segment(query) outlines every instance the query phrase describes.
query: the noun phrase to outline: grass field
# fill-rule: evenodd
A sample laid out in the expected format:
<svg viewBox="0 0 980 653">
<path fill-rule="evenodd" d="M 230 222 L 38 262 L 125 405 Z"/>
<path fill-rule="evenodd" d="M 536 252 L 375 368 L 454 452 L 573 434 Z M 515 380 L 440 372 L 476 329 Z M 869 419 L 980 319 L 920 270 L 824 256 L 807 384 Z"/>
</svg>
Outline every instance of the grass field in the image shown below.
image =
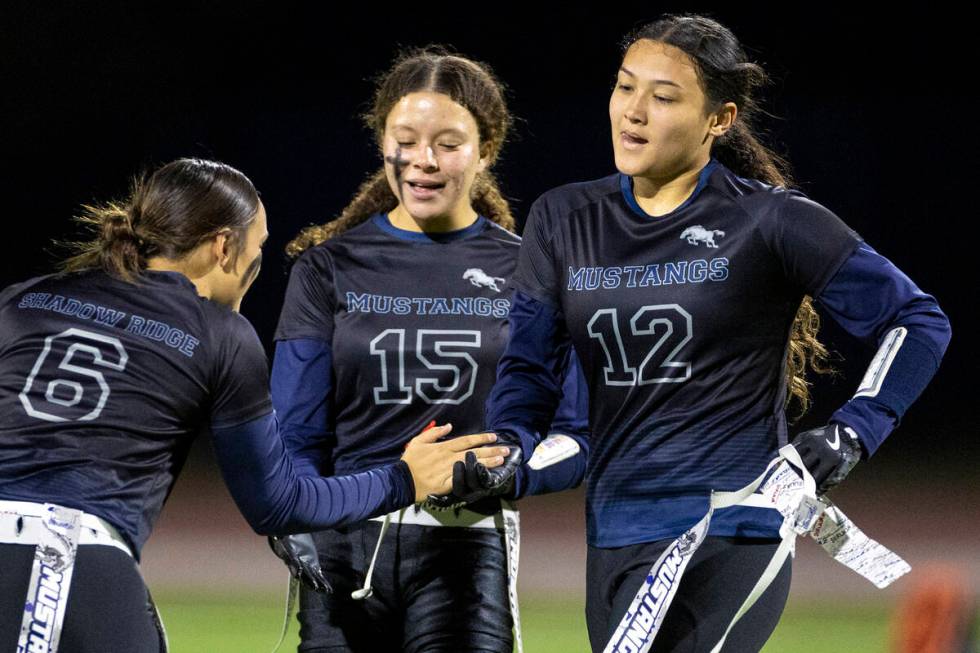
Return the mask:
<svg viewBox="0 0 980 653">
<path fill-rule="evenodd" d="M 237 597 L 161 593 L 157 602 L 167 628 L 172 652 L 177 653 L 270 653 L 282 626 L 283 598 L 275 596 Z M 791 603 L 766 648 L 764 653 L 815 653 L 822 652 L 845 653 L 885 653 L 889 612 L 885 607 L 814 603 Z M 521 597 L 525 650 L 529 653 L 576 653 L 588 651 L 581 601 L 558 600 L 537 596 Z M 298 642 L 297 625 L 293 617 L 288 635 L 280 651 L 295 651 Z"/>
</svg>

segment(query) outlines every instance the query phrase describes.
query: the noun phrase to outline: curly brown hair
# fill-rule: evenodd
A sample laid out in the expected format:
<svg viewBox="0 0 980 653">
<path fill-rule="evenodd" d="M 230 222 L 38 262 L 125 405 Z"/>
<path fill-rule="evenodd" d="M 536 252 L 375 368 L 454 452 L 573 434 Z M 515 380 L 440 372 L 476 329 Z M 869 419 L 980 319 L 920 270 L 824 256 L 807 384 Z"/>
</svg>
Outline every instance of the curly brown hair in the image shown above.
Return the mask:
<svg viewBox="0 0 980 653">
<path fill-rule="evenodd" d="M 413 92 L 430 91 L 444 94 L 469 111 L 478 126 L 481 149 L 491 164 L 497 159 L 513 122 L 504 97 L 504 87 L 487 65 L 456 54 L 441 46 L 428 46 L 407 51 L 396 60 L 392 67 L 378 78 L 372 106 L 362 117 L 365 123 L 373 132 L 378 145 L 382 142 L 387 115 L 401 98 Z M 383 167 L 372 174 L 361 184 L 353 198 L 337 218 L 324 224 L 308 226 L 286 246 L 286 254 L 295 258 L 308 248 L 346 231 L 368 219 L 373 214 L 391 212 L 399 203 L 389 187 Z M 471 192 L 471 202 L 476 212 L 512 232 L 516 224 L 493 175 L 487 171 L 477 174 Z"/>
</svg>

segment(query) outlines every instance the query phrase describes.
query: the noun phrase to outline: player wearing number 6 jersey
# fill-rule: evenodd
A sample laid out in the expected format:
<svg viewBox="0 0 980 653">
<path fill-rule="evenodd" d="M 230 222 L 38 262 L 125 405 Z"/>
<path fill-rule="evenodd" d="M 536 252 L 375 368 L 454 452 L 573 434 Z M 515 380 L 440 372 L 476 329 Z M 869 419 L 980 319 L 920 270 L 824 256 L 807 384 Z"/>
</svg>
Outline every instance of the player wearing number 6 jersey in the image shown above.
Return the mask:
<svg viewBox="0 0 980 653">
<path fill-rule="evenodd" d="M 807 403 L 804 363 L 819 361 L 811 296 L 846 330 L 880 349 L 855 397 L 834 414 L 830 426 L 798 436 L 795 445 L 822 490 L 839 481 L 859 457 L 871 456 L 935 372 L 949 340 L 949 323 L 934 301 L 827 209 L 791 188 L 770 154 L 751 134 L 752 93 L 765 77 L 725 26 L 698 16 L 669 17 L 640 29 L 628 39 L 609 106 L 617 174 L 599 180 L 565 186 L 545 194 L 532 206 L 515 275 L 510 339 L 489 404 L 487 427 L 517 442 L 529 454 L 557 401 L 552 370 L 555 343 L 573 343 L 589 387 L 592 442 L 588 474 L 587 515 L 589 549 L 587 618 L 594 651 L 645 651 L 654 620 L 651 615 L 674 578 L 672 570 L 653 580 L 650 596 L 637 596 L 660 552 L 706 514 L 710 491 L 740 489 L 755 478 L 787 440 L 785 408 L 789 395 Z M 696 551 L 653 645 L 655 651 L 709 651 L 719 642 L 773 554 L 782 517 L 774 510 L 735 507 L 715 514 L 705 545 Z M 774 628 L 787 596 L 789 564 L 729 634 L 724 651 L 758 651 Z"/>
<path fill-rule="evenodd" d="M 262 244 L 267 235 L 265 211 L 252 184 L 241 172 L 221 163 L 189 159 L 169 163 L 136 185 L 127 203 L 90 209 L 88 219 L 98 232 L 61 274 L 42 277 L 7 288 L 0 298 L 0 650 L 100 653 L 107 651 L 158 652 L 166 646 L 136 561 L 198 431 L 211 430 L 216 457 L 235 501 L 256 532 L 281 534 L 348 523 L 408 505 L 430 493 L 448 491 L 452 464 L 463 459 L 462 449 L 491 440 L 480 437 L 443 444 L 433 442 L 449 429 L 432 429 L 416 438 L 401 458 L 365 473 L 334 478 L 298 477 L 285 453 L 270 402 L 266 357 L 252 327 L 236 310 L 259 270 Z M 477 451 L 491 466 L 498 448 Z"/>
<path fill-rule="evenodd" d="M 511 294 L 506 285 L 516 265 L 519 239 L 507 230 L 514 222 L 487 169 L 500 152 L 510 120 L 499 85 L 483 65 L 434 49 L 405 54 L 380 81 L 368 123 L 377 136 L 385 162 L 336 221 L 305 231 L 289 248 L 302 253 L 293 268 L 278 329 L 273 374 L 273 399 L 284 426 L 287 444 L 302 460 L 305 473 L 361 473 L 392 464 L 413 432 L 432 420 L 451 423 L 455 434 L 483 431 L 482 411 L 506 340 Z M 585 471 L 585 399 L 568 348 L 554 362 L 564 406 L 545 429 L 578 439 L 580 454 L 538 471 L 521 467 L 514 486 L 467 508 L 439 511 L 428 505 L 396 512 L 387 518 L 315 534 L 320 562 L 334 593 L 324 594 L 303 589 L 300 614 L 302 651 L 513 651 L 512 614 L 516 616 L 516 516 L 505 500 L 578 485 Z"/>
</svg>

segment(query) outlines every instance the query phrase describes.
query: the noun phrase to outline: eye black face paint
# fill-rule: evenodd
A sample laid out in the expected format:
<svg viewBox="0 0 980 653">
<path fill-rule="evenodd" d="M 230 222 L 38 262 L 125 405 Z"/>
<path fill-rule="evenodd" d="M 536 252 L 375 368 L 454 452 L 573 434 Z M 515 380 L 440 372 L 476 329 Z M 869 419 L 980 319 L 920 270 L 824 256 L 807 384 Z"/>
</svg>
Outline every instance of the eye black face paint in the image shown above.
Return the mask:
<svg viewBox="0 0 980 653">
<path fill-rule="evenodd" d="M 403 203 L 402 173 L 409 162 L 401 157 L 401 146 L 396 148 L 394 156 L 385 156 L 385 162 L 393 166 L 396 185 L 399 201 Z"/>
<path fill-rule="evenodd" d="M 242 277 L 241 284 L 243 288 L 248 287 L 258 275 L 262 264 L 262 252 L 260 251 L 256 258 L 250 263 Z"/>
</svg>

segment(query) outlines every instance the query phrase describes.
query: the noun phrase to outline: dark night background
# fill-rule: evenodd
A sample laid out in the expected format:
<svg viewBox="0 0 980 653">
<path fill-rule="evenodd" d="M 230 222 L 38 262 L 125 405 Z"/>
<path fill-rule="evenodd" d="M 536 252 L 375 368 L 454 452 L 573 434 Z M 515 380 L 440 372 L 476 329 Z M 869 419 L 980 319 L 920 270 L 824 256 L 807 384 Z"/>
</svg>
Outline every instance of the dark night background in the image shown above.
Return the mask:
<svg viewBox="0 0 980 653">
<path fill-rule="evenodd" d="M 0 48 L 2 176 L 6 237 L 2 239 L 2 285 L 47 271 L 55 259 L 49 241 L 73 234 L 69 219 L 80 204 L 122 196 L 132 173 L 181 156 L 210 157 L 233 164 L 249 175 L 264 196 L 271 232 L 264 270 L 242 308 L 268 347 L 286 283 L 285 242 L 306 224 L 336 216 L 361 180 L 380 163 L 372 140 L 357 118 L 371 94 L 371 78 L 385 68 L 400 46 L 449 43 L 465 54 L 488 62 L 509 87 L 511 106 L 519 121 L 496 172 L 521 222 L 532 199 L 557 184 L 602 176 L 613 171 L 606 103 L 612 78 L 619 61 L 618 41 L 628 29 L 665 11 L 705 11 L 730 26 L 774 78 L 766 96 L 768 142 L 791 159 L 799 185 L 813 198 L 829 207 L 938 300 L 953 322 L 954 337 L 939 374 L 892 439 L 866 468 L 968 481 L 979 449 L 972 410 L 976 353 L 969 316 L 976 296 L 967 250 L 975 239 L 967 173 L 975 170 L 971 141 L 978 113 L 967 91 L 973 65 L 969 30 L 957 16 L 936 9 L 865 16 L 822 9 L 747 8 L 743 2 L 712 10 L 697 5 L 599 3 L 526 10 L 541 5 L 401 4 L 392 9 L 364 3 L 342 10 L 336 5 L 211 3 L 183 6 L 171 3 L 85 3 L 6 3 L 0 11 Z M 828 323 L 824 336 L 843 357 L 844 379 L 817 386 L 815 408 L 802 425 L 822 422 L 856 385 L 871 355 Z"/>
</svg>

